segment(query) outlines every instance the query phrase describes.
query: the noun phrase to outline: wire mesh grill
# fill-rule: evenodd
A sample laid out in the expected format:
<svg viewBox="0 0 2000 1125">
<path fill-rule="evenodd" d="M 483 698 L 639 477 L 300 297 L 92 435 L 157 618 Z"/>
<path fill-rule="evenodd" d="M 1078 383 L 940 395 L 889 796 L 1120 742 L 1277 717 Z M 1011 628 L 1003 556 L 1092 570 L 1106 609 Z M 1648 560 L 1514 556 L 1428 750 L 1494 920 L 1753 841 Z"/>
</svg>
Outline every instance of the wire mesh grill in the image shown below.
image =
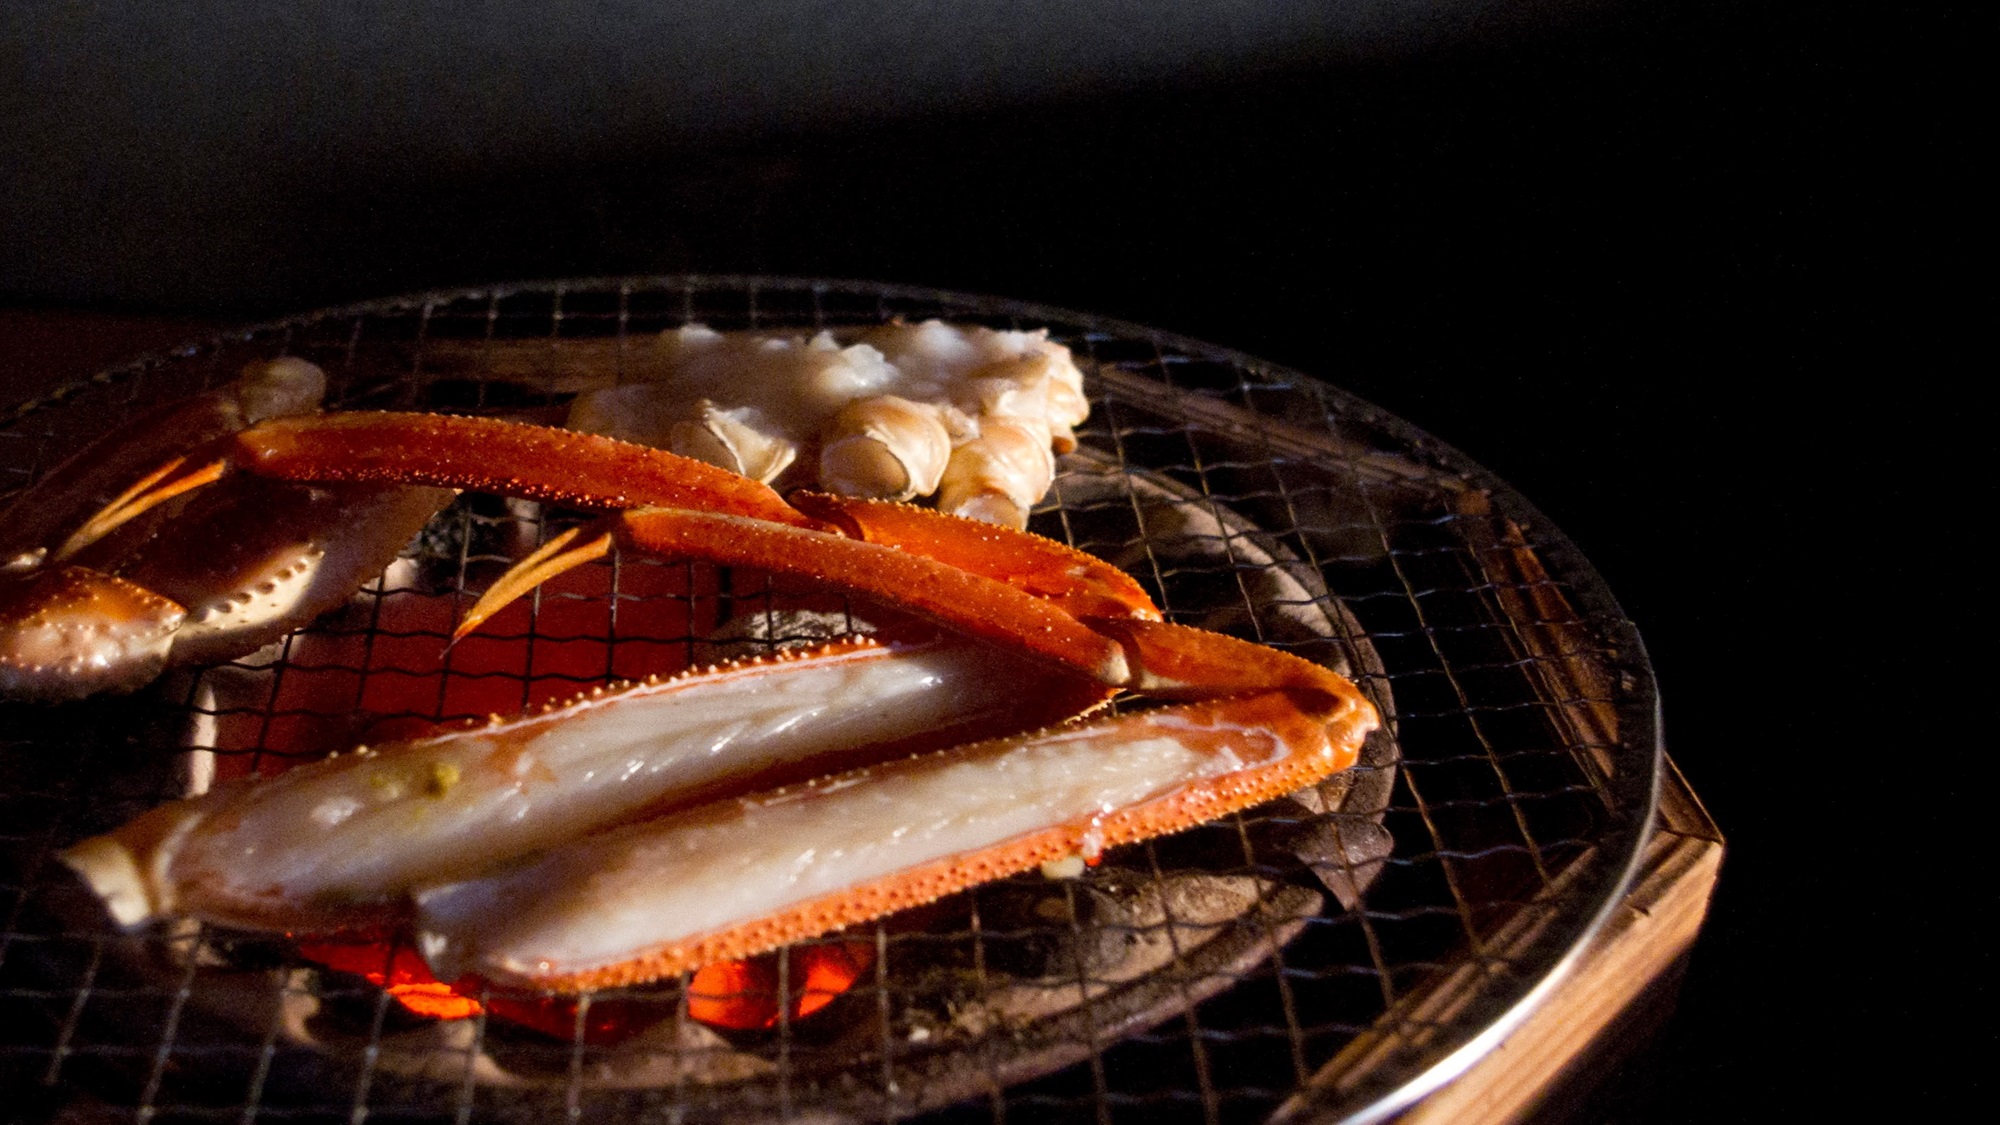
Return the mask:
<svg viewBox="0 0 2000 1125">
<path fill-rule="evenodd" d="M 803 590 L 689 564 L 616 557 L 569 586 L 544 592 L 486 642 L 441 652 L 464 596 L 570 517 L 492 498 L 461 498 L 369 590 L 274 649 L 112 702 L 0 709 L 0 1067 L 7 1088 L 133 1121 L 359 1121 L 833 1119 L 1234 1121 L 1381 1118 L 1446 1078 L 1523 1011 L 1616 902 L 1649 819 L 1658 757 L 1651 680 L 1635 635 L 1586 563 L 1515 493 L 1418 431 L 1314 380 L 1189 340 L 1059 310 L 880 285 L 759 279 L 660 278 L 577 282 L 425 296 L 304 316 L 153 358 L 22 407 L 0 425 L 0 493 L 26 485 L 95 435 L 136 412 L 228 381 L 246 360 L 300 354 L 328 370 L 333 405 L 539 415 L 563 402 L 567 378 L 623 373 L 657 332 L 697 321 L 713 327 L 817 330 L 927 317 L 1051 331 L 1085 367 L 1092 412 L 1033 528 L 1114 560 L 1145 582 L 1171 618 L 1239 634 L 1342 667 L 1393 720 L 1338 784 L 1163 841 L 1119 850 L 1079 881 L 1007 880 L 921 913 L 790 948 L 770 965 L 779 997 L 801 992 L 815 949 L 853 948 L 859 978 L 814 1015 L 779 1006 L 771 1029 L 720 1033 L 690 1017 L 688 978 L 563 1002 L 487 994 L 477 1016 L 448 1021 L 412 1014 L 359 971 L 333 971 L 285 941 L 182 924 L 121 934 L 83 902 L 53 852 L 213 776 L 254 773 L 391 725 L 504 711 L 704 657 L 718 623 L 730 621 L 741 644 L 769 644 L 797 625 L 796 606 L 844 612 Z"/>
</svg>

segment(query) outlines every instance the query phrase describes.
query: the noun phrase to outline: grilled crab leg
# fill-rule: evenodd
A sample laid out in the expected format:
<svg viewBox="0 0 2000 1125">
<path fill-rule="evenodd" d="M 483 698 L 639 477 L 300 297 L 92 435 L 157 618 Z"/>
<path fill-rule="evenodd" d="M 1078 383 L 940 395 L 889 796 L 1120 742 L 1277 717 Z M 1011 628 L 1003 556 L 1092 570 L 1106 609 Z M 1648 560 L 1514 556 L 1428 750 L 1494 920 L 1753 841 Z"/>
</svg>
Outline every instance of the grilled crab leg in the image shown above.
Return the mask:
<svg viewBox="0 0 2000 1125">
<path fill-rule="evenodd" d="M 1179 830 L 1297 789 L 1349 765 L 1375 720 L 1373 711 L 1344 680 L 1314 669 L 1272 669 L 1279 680 L 1318 679 L 1326 690 L 1296 688 L 1160 709 L 1026 737 L 996 740 L 702 806 L 577 840 L 478 878 L 418 890 L 417 944 L 442 980 L 468 974 L 503 983 L 569 991 L 634 983 L 765 950 L 917 905 L 1014 872 Z M 1268 666 L 1294 659 L 1240 642 L 1235 655 Z M 1214 651 L 1219 638 L 1210 633 L 1195 642 Z"/>
<path fill-rule="evenodd" d="M 530 560 L 518 582 L 502 579 L 498 598 L 482 599 L 469 616 L 475 622 L 552 572 L 607 552 L 614 541 L 641 552 L 744 566 L 809 578 L 1094 678 L 1111 687 L 1138 687 L 1120 644 L 1087 620 L 1156 620 L 1160 613 L 1134 579 L 1101 560 L 1046 538 L 889 502 L 800 493 L 796 507 L 759 482 L 667 452 L 596 436 L 477 418 L 360 413 L 280 420 L 234 437 L 229 461 L 240 470 L 279 478 L 364 483 L 416 481 L 614 510 L 584 545 L 554 560 Z"/>
<path fill-rule="evenodd" d="M 823 774 L 831 763 L 857 765 L 1017 728 L 1022 721 L 1058 722 L 1103 700 L 1105 693 L 1077 677 L 1048 673 L 982 645 L 955 640 L 889 644 L 857 639 L 807 653 L 757 659 L 609 692 L 602 689 L 536 714 L 349 752 L 263 780 L 240 782 L 161 807 L 109 835 L 70 848 L 64 859 L 93 885 L 122 925 L 180 912 L 239 927 L 302 931 L 392 923 L 402 915 L 412 887 L 470 876 L 514 856 L 564 842 L 582 833 L 716 795 Z"/>
<path fill-rule="evenodd" d="M 844 538 L 890 548 L 1000 583 L 1053 604 L 1071 615 L 1159 617 L 1157 610 L 1135 580 L 1102 560 L 1039 536 L 968 523 L 909 505 L 802 493 L 791 504 L 765 484 L 668 452 L 594 435 L 473 417 L 356 412 L 277 420 L 233 436 L 221 451 L 234 470 L 291 481 L 428 484 L 511 495 L 640 516 L 679 513 L 742 521 L 733 525 L 749 535 L 761 524 L 767 534 L 781 535 L 784 529 L 817 532 L 829 539 L 789 541 L 791 550 L 812 550 L 801 544 Z M 691 550 L 693 556 L 724 561 L 718 547 Z"/>
</svg>

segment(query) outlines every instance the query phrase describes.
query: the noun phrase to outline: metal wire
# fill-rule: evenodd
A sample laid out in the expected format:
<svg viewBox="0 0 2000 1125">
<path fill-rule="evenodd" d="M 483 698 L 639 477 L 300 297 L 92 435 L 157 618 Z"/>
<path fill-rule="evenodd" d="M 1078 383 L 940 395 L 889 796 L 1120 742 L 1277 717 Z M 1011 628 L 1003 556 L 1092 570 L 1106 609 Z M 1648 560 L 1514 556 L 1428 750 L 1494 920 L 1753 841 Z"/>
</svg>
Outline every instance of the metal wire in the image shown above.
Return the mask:
<svg viewBox="0 0 2000 1125">
<path fill-rule="evenodd" d="M 1173 619 L 1214 622 L 1269 645 L 1346 660 L 1356 681 L 1394 709 L 1393 757 L 1358 769 L 1345 806 L 1276 804 L 1121 853 L 1083 881 L 1014 880 L 969 893 L 928 920 L 891 919 L 846 936 L 873 949 L 871 967 L 825 1014 L 795 1018 L 783 1003 L 769 1033 L 716 1035 L 689 1017 L 690 978 L 582 999 L 564 1035 L 533 1031 L 488 1007 L 457 1029 L 422 1023 L 372 984 L 302 962 L 284 943 L 198 929 L 121 936 L 81 911 L 52 852 L 172 795 L 185 779 L 150 739 L 187 730 L 217 740 L 219 770 L 274 769 L 356 712 L 432 720 L 484 712 L 465 703 L 511 687 L 517 706 L 699 651 L 706 616 L 760 617 L 777 633 L 792 589 L 677 564 L 613 557 L 592 589 L 537 593 L 504 666 L 469 644 L 437 660 L 421 702 L 405 691 L 407 653 L 443 645 L 449 624 L 406 622 L 408 602 L 432 597 L 453 621 L 506 555 L 496 540 L 547 537 L 570 517 L 464 500 L 431 526 L 408 564 L 278 650 L 84 711 L 0 708 L 0 1079 L 127 1110 L 135 1121 L 422 1121 L 787 1118 L 1244 1122 L 1273 1114 L 1378 1120 L 1438 1083 L 1467 1047 L 1504 1025 L 1600 924 L 1627 881 L 1650 811 L 1659 750 L 1643 648 L 1586 562 L 1517 494 L 1432 438 L 1314 380 L 1191 340 L 1060 310 L 895 286 L 772 279 L 682 277 L 585 280 L 413 297 L 301 316 L 139 362 L 0 416 L 0 489 L 24 488 L 108 423 L 227 380 L 245 360 L 296 353 L 327 368 L 334 405 L 536 413 L 565 397 L 507 374 L 516 365 L 585 354 L 623 381 L 653 334 L 688 323 L 812 332 L 929 316 L 1053 332 L 1086 366 L 1093 414 L 1034 526 L 1133 571 Z M 653 1029 L 622 1045 L 595 1039 L 598 1014 L 653 1002 Z M 1091 959 L 1103 948 L 1149 951 L 1158 961 L 1136 981 Z M 972 1019 L 994 1000 L 1052 1005 L 1042 1017 Z M 776 959 L 779 997 L 802 981 L 801 945 Z M 337 681 L 350 689 L 337 708 L 311 702 Z"/>
</svg>

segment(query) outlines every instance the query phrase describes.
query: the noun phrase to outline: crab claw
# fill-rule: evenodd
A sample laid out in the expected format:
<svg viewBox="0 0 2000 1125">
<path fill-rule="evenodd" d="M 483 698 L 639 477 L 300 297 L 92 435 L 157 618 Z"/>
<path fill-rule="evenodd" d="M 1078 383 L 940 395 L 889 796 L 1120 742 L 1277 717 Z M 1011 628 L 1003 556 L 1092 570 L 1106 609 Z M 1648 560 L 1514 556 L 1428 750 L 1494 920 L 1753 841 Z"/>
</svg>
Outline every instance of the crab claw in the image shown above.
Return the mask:
<svg viewBox="0 0 2000 1125">
<path fill-rule="evenodd" d="M 325 389 L 324 373 L 303 359 L 285 358 L 249 365 L 233 383 L 131 421 L 66 461 L 0 511 L 0 696 L 52 702 L 141 688 L 166 667 L 231 659 L 252 651 L 346 601 L 363 581 L 382 570 L 451 494 L 446 491 L 394 483 L 320 484 L 264 479 L 240 472 L 232 441 L 247 425 L 314 408 Z"/>
<path fill-rule="evenodd" d="M 175 633 L 188 613 L 184 607 L 137 584 L 84 567 L 66 566 L 21 580 L 0 603 L 0 696 L 46 702 L 69 701 L 107 690 L 129 690 L 134 681 L 145 683 L 165 668 Z"/>
</svg>

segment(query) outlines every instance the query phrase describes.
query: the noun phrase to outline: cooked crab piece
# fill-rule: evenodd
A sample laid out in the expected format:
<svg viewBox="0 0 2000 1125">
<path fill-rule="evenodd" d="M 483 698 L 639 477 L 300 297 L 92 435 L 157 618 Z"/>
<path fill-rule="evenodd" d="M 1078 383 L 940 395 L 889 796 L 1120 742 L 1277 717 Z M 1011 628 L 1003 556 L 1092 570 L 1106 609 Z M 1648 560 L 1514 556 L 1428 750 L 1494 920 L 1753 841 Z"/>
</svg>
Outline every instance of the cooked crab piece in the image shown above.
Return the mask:
<svg viewBox="0 0 2000 1125">
<path fill-rule="evenodd" d="M 904 500 L 936 494 L 943 511 L 1020 528 L 1053 479 L 1053 453 L 1075 448 L 1074 427 L 1088 415 L 1079 372 L 1066 347 L 1049 342 L 1046 331 L 1005 331 L 931 321 L 891 324 L 866 331 L 844 346 L 828 331 L 808 337 L 757 332 L 721 333 L 696 324 L 663 334 L 643 371 L 646 382 L 584 392 L 572 404 L 569 427 L 663 448 L 784 486 L 816 486 L 846 495 Z"/>
<path fill-rule="evenodd" d="M 442 980 L 469 974 L 498 982 L 568 990 L 638 982 L 749 954 L 914 905 L 1009 873 L 1184 828 L 1299 787 L 1352 762 L 1358 740 L 1370 725 L 1363 706 L 1309 718 L 1282 695 L 1271 694 L 1147 712 L 1021 739 L 998 740 L 707 805 L 579 840 L 487 875 L 418 891 L 417 944 Z"/>
<path fill-rule="evenodd" d="M 800 898 L 734 900 L 725 915 L 696 915 L 699 931 L 656 912 L 653 933 L 620 928 L 615 950 L 553 946 L 480 954 L 479 932 L 514 933 L 507 897 L 441 889 L 480 882 L 476 869 L 542 848 L 520 871 L 553 862 L 581 834 L 701 795 L 707 781 L 685 778 L 602 819 L 563 807 L 558 795 L 597 788 L 591 781 L 553 788 L 513 738 L 559 740 L 603 717 L 572 706 L 541 730 L 521 719 L 498 748 L 464 739 L 465 759 L 398 753 L 394 770 L 361 753 L 318 769 L 339 780 L 332 795 L 292 793 L 281 778 L 262 795 L 174 805 L 67 853 L 123 918 L 179 909 L 249 925 L 342 925 L 356 905 L 391 904 L 425 880 L 428 945 L 440 957 L 498 977 L 520 976 L 558 987 L 591 987 L 737 956 L 877 916 L 1013 870 L 1183 828 L 1310 783 L 1350 763 L 1376 715 L 1352 684 L 1324 668 L 1265 646 L 1162 621 L 1141 586 L 1106 563 L 1048 539 L 891 503 L 805 495 L 794 508 L 765 486 L 667 453 L 592 436 L 476 419 L 397 415 L 343 415 L 268 423 L 225 442 L 224 468 L 295 482 L 411 483 L 479 488 L 609 510 L 598 522 L 556 539 L 500 582 L 466 616 L 473 621 L 555 573 L 618 547 L 808 578 L 939 626 L 1040 672 L 985 674 L 1013 722 L 1039 725 L 1040 674 L 1098 698 L 1122 688 L 1182 705 L 1078 729 L 979 746 L 918 764 L 874 767 L 807 789 L 635 823 L 706 831 L 718 808 L 754 808 L 765 829 L 700 837 L 743 847 L 762 873 L 783 874 L 801 839 L 824 834 L 833 849 L 787 877 Z M 603 869 L 578 885 L 534 882 L 556 905 L 519 904 L 520 925 L 546 922 L 564 936 L 601 926 L 591 912 L 649 896 L 647 843 L 634 864 L 607 852 L 568 872 Z M 407 839 L 423 840 L 420 864 L 367 870 L 371 845 L 408 852 Z M 1037 810 L 1031 825 L 992 813 L 993 798 Z M 442 810 L 448 830 L 432 839 L 403 831 Z M 755 699 L 742 703 L 755 725 L 791 730 L 791 718 L 765 716 Z M 499 814 L 471 798 L 487 793 L 520 795 Z M 826 798 L 826 814 L 763 812 Z M 387 790 L 379 822 L 361 793 Z M 637 824 L 603 839 L 651 840 Z M 832 708 L 853 694 L 837 687 L 818 694 Z M 352 847 L 323 838 L 354 823 Z M 863 703 L 861 711 L 914 713 L 915 708 Z M 457 817 L 459 787 L 479 815 Z M 678 911 L 688 900 L 672 890 L 660 901 Z M 535 822 L 516 839 L 503 821 Z M 682 726 L 678 710 L 648 728 Z M 543 805 L 562 814 L 537 821 L 532 810 Z M 835 754 L 800 770 L 840 766 Z M 790 852 L 757 849 L 781 837 Z M 571 892 L 594 895 L 572 910 Z"/>
<path fill-rule="evenodd" d="M 156 409 L 121 425 L 64 462 L 0 511 L 0 562 L 18 566 L 23 557 L 39 559 L 142 476 L 178 454 L 272 418 L 305 413 L 317 409 L 325 392 L 325 374 L 315 365 L 293 356 L 248 364 L 235 381 L 186 401 Z"/>
<path fill-rule="evenodd" d="M 0 520 L 9 561 L 0 576 L 0 696 L 53 702 L 142 687 L 167 667 L 219 661 L 245 655 L 345 602 L 362 582 L 379 573 L 453 494 L 448 490 L 395 483 L 315 484 L 230 475 L 225 461 L 213 458 L 215 443 L 253 423 L 314 408 L 324 389 L 324 375 L 306 361 L 289 358 L 251 365 L 236 382 L 180 406 L 145 416 L 92 445 L 21 497 Z"/>
<path fill-rule="evenodd" d="M 643 814 L 773 779 L 799 776 L 1011 729 L 1024 719 L 1054 722 L 1091 707 L 1107 694 L 1095 684 L 1026 667 L 991 648 L 957 640 L 891 645 L 857 639 L 805 653 L 759 659 L 617 691 L 599 690 L 539 714 L 347 753 L 264 780 L 235 784 L 162 807 L 110 835 L 85 841 L 63 854 L 128 925 L 173 912 L 244 927 L 298 930 L 394 920 L 413 885 L 463 877 L 508 858 Z"/>
</svg>

